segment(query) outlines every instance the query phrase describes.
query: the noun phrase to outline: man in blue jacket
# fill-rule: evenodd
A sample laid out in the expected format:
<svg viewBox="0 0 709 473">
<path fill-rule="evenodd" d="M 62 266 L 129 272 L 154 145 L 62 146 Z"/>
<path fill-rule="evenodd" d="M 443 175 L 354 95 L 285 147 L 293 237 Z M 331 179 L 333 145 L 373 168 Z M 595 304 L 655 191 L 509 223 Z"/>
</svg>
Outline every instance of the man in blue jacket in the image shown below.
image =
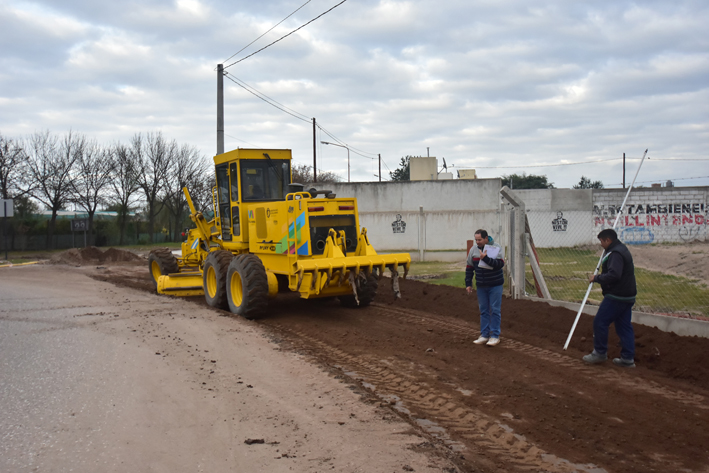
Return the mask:
<svg viewBox="0 0 709 473">
<path fill-rule="evenodd" d="M 626 246 L 618 240 L 616 232 L 612 229 L 605 229 L 598 234 L 598 238 L 605 251 L 602 261 L 602 273 L 595 276 L 590 276 L 589 283 L 600 283 L 604 297 L 595 317 L 593 325 L 594 331 L 594 348 L 593 352 L 583 357 L 584 361 L 591 364 L 603 363 L 607 358 L 608 333 L 611 322 L 615 324 L 615 329 L 621 341 L 621 357 L 612 359 L 614 364 L 621 367 L 635 367 L 634 358 L 635 343 L 634 338 L 634 332 L 631 322 L 632 310 L 637 292 L 632 255 Z"/>
<path fill-rule="evenodd" d="M 481 229 L 475 232 L 474 236 L 476 244 L 471 248 L 467 260 L 465 283 L 468 295 L 472 292 L 472 280 L 475 275 L 480 317 L 481 333 L 479 338 L 473 342 L 479 345 L 496 346 L 500 341 L 501 313 L 501 306 L 504 278 L 502 269 L 504 265 L 503 251 L 500 245 L 496 244 L 486 231 Z M 488 252 L 497 254 L 494 256 L 488 254 Z"/>
</svg>

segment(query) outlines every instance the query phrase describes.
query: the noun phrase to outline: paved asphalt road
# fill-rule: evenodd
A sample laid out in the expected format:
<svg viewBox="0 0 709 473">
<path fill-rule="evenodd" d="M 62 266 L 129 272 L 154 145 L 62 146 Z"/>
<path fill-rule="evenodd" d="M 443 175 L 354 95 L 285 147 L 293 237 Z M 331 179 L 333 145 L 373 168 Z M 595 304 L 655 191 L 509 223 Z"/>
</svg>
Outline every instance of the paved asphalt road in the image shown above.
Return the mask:
<svg viewBox="0 0 709 473">
<path fill-rule="evenodd" d="M 182 300 L 153 295 L 100 282 L 86 276 L 90 269 L 48 265 L 0 269 L 0 472 L 87 472 L 128 471 L 132 472 L 325 471 L 439 471 L 452 466 L 444 460 L 414 451 L 412 446 L 425 441 L 405 423 L 377 405 L 366 404 L 349 387 L 296 354 L 281 350 L 255 325 Z M 245 444 L 248 438 L 264 439 L 264 444 Z"/>
</svg>

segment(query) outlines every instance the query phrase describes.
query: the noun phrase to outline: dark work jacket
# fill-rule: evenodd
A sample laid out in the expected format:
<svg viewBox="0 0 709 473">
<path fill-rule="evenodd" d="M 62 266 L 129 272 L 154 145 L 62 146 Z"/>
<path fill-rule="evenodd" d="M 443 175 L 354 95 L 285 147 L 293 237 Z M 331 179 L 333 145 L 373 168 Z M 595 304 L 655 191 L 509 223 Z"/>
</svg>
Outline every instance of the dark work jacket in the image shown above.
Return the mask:
<svg viewBox="0 0 709 473">
<path fill-rule="evenodd" d="M 466 287 L 471 287 L 473 276 L 475 276 L 476 282 L 476 287 L 492 287 L 499 286 L 504 284 L 504 275 L 502 269 L 504 265 L 504 257 L 503 250 L 501 247 L 498 256 L 494 259 L 487 256 L 482 260 L 493 268 L 492 269 L 479 267 L 480 257 L 484 246 L 481 248 L 474 244 L 469 254 L 467 261 L 465 281 Z M 491 241 L 488 245 L 499 247 L 499 245 Z"/>
<path fill-rule="evenodd" d="M 594 282 L 600 283 L 603 295 L 625 302 L 634 302 L 637 294 L 636 281 L 634 273 L 634 265 L 631 253 L 625 245 L 616 239 L 606 250 L 602 262 L 602 274 L 595 275 Z"/>
</svg>

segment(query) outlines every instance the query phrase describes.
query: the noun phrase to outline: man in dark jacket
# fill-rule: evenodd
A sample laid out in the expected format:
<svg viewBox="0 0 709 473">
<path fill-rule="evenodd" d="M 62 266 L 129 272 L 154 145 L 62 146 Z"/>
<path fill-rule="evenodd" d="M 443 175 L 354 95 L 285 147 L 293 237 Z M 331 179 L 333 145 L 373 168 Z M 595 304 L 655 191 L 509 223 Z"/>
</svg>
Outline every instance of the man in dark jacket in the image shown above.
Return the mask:
<svg viewBox="0 0 709 473">
<path fill-rule="evenodd" d="M 475 277 L 480 315 L 481 333 L 479 338 L 472 343 L 480 345 L 495 346 L 500 343 L 501 313 L 501 306 L 504 278 L 502 269 L 504 265 L 504 256 L 502 248 L 489 237 L 487 231 L 481 229 L 475 232 L 474 236 L 476 244 L 470 250 L 467 261 L 465 281 L 467 293 L 472 293 L 472 278 Z"/>
<path fill-rule="evenodd" d="M 595 276 L 590 276 L 589 283 L 600 283 L 604 297 L 595 317 L 593 325 L 594 331 L 594 351 L 582 358 L 585 362 L 593 364 L 605 362 L 607 358 L 608 332 L 610 324 L 613 323 L 622 345 L 620 358 L 614 358 L 613 363 L 621 367 L 635 367 L 634 358 L 635 345 L 633 328 L 631 322 L 632 310 L 637 292 L 633 260 L 628 248 L 618 240 L 616 232 L 612 229 L 605 229 L 598 234 L 598 238 L 605 251 L 602 260 L 602 273 Z"/>
</svg>

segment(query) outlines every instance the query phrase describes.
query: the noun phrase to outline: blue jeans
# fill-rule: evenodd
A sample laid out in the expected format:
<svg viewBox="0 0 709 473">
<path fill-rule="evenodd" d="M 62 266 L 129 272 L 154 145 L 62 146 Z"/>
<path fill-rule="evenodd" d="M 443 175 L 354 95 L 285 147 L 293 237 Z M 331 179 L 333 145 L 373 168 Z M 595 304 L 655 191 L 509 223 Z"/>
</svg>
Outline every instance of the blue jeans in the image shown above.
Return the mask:
<svg viewBox="0 0 709 473">
<path fill-rule="evenodd" d="M 501 314 L 501 303 L 502 299 L 503 285 L 488 287 L 477 287 L 477 292 L 480 314 L 481 336 L 488 338 L 500 338 Z"/>
<path fill-rule="evenodd" d="M 594 349 L 599 355 L 607 354 L 608 348 L 608 337 L 610 324 L 614 323 L 616 332 L 619 337 L 622 346 L 621 351 L 621 358 L 628 360 L 633 360 L 635 348 L 634 332 L 631 321 L 633 303 L 622 302 L 609 297 L 605 297 L 600 305 L 593 322 L 594 336 Z"/>
</svg>

